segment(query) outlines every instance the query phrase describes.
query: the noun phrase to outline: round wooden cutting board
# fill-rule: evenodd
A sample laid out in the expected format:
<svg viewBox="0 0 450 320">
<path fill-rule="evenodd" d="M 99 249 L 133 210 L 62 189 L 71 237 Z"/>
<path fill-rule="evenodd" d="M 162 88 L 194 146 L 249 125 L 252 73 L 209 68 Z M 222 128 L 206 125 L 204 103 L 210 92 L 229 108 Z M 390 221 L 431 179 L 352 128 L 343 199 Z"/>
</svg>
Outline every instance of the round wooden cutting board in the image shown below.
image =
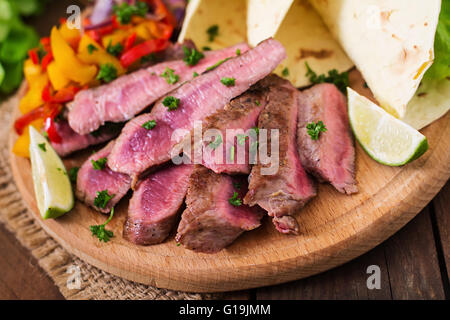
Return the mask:
<svg viewBox="0 0 450 320">
<path fill-rule="evenodd" d="M 70 252 L 98 268 L 127 279 L 163 288 L 197 292 L 212 292 L 238 290 L 281 283 L 313 275 L 342 264 L 368 251 L 392 235 L 414 217 L 436 194 L 450 176 L 450 113 L 421 131 L 428 137 L 430 148 L 420 159 L 403 167 L 389 167 L 376 163 L 357 145 L 357 156 L 356 174 L 359 190 L 356 195 L 348 196 L 339 193 L 326 183 L 319 186 L 318 196 L 299 212 L 297 217 L 301 230 L 300 236 L 287 236 L 278 233 L 267 218 L 259 229 L 244 234 L 228 248 L 217 254 L 199 254 L 177 246 L 172 236 L 163 244 L 145 247 L 133 245 L 122 238 L 122 231 L 127 212 L 128 198 L 121 201 L 116 211 L 116 215 L 108 227 L 116 235 L 109 243 L 101 243 L 90 234 L 89 226 L 103 223 L 107 218 L 79 202 L 71 212 L 58 219 L 42 221 L 35 203 L 29 160 L 11 154 L 12 170 L 19 189 L 25 201 L 45 230 Z M 365 95 L 371 97 L 369 90 L 364 88 L 362 78 L 355 69 L 350 73 L 352 88 Z M 66 160 L 66 167 L 78 165 L 90 152 L 88 151 Z M 17 136 L 11 129 L 10 143 L 14 142 Z"/>
</svg>

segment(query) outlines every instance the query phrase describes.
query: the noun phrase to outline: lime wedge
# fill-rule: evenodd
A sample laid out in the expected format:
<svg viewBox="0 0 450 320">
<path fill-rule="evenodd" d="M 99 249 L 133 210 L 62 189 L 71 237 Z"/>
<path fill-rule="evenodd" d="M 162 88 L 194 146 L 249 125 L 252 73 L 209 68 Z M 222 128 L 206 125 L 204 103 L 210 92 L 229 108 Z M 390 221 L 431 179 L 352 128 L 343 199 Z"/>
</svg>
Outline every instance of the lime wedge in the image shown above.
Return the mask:
<svg viewBox="0 0 450 320">
<path fill-rule="evenodd" d="M 383 109 L 364 97 L 360 95 L 348 87 L 348 102 L 349 118 L 351 126 L 356 137 L 360 144 L 373 159 L 380 163 L 391 166 L 400 166 L 408 163 L 418 158 L 428 150 L 428 143 L 426 137 L 416 130 L 388 113 Z"/>
<path fill-rule="evenodd" d="M 38 208 L 43 219 L 56 218 L 71 210 L 74 205 L 74 199 L 71 184 L 64 164 L 50 144 L 33 126 L 29 126 L 30 140 L 30 154 L 32 169 L 32 175 Z"/>
</svg>

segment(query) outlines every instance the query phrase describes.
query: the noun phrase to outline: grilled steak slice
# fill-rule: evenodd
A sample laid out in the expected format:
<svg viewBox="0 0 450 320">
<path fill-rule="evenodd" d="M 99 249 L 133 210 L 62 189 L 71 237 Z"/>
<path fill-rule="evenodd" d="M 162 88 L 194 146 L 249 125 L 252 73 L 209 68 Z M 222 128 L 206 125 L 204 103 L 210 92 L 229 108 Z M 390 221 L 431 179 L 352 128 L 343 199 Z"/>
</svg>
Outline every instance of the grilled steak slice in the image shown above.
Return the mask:
<svg viewBox="0 0 450 320">
<path fill-rule="evenodd" d="M 172 148 L 186 137 L 193 128 L 195 121 L 202 120 L 225 106 L 230 100 L 246 91 L 254 84 L 271 72 L 286 56 L 285 48 L 277 41 L 270 39 L 261 43 L 253 49 L 223 63 L 215 69 L 191 80 L 171 93 L 172 99 L 179 99 L 175 110 L 169 110 L 163 104 L 164 98 L 157 102 L 150 113 L 142 115 L 127 123 L 117 141 L 108 159 L 108 164 L 113 170 L 135 176 L 140 174 L 150 167 L 163 163 L 171 159 Z M 234 85 L 226 86 L 220 80 L 226 77 L 232 77 L 236 79 Z M 151 120 L 156 120 L 156 127 L 151 130 L 143 128 L 143 124 Z M 176 137 L 171 137 L 176 129 L 184 129 L 184 133 L 177 131 Z"/>
<path fill-rule="evenodd" d="M 110 142 L 106 147 L 89 157 L 79 170 L 77 178 L 77 182 L 76 195 L 79 200 L 99 211 L 103 213 L 108 213 L 121 199 L 127 193 L 131 186 L 131 178 L 127 175 L 115 172 L 109 169 L 106 164 L 103 169 L 99 170 L 94 169 L 92 161 L 97 161 L 108 156 L 114 142 Z M 94 203 L 98 193 L 105 190 L 107 190 L 109 195 L 115 195 L 112 199 L 109 200 L 104 208 L 97 207 Z"/>
<path fill-rule="evenodd" d="M 279 129 L 279 166 L 276 173 L 264 175 L 263 169 L 269 168 L 272 164 L 263 164 L 259 162 L 252 168 L 250 179 L 249 190 L 243 202 L 251 206 L 258 205 L 268 211 L 269 216 L 273 217 L 273 222 L 279 232 L 286 233 L 298 234 L 298 223 L 292 216 L 296 211 L 304 206 L 307 201 L 316 195 L 315 187 L 303 168 L 301 164 L 296 146 L 297 117 L 298 109 L 298 90 L 292 86 L 289 82 L 274 75 L 272 75 L 261 81 L 261 85 L 270 86 L 270 91 L 267 97 L 267 103 L 260 116 L 258 122 L 259 129 L 268 129 L 267 138 L 268 136 L 267 149 L 271 146 L 271 130 Z M 270 150 L 271 155 L 277 152 Z"/>
<path fill-rule="evenodd" d="M 265 104 L 265 94 L 269 91 L 265 87 L 257 86 L 254 90 L 253 87 L 242 95 L 234 99 L 222 109 L 205 119 L 203 127 L 203 139 L 196 141 L 192 136 L 192 144 L 195 147 L 191 150 L 192 154 L 187 156 L 192 157 L 196 149 L 197 154 L 201 152 L 202 165 L 218 173 L 239 174 L 237 173 L 250 174 L 250 153 L 249 148 L 251 144 L 256 142 L 257 135 L 255 129 L 259 115 Z M 215 133 L 209 130 L 219 130 L 215 132 L 221 134 L 214 138 L 219 140 L 215 143 L 213 137 L 208 137 L 208 133 Z"/>
<path fill-rule="evenodd" d="M 178 214 L 181 207 L 187 191 L 189 179 L 194 167 L 193 165 L 179 165 L 166 168 L 152 174 L 140 182 L 131 199 L 128 212 L 128 217 L 125 223 L 123 234 L 125 238 L 134 243 L 140 245 L 149 245 L 161 243 L 165 240 L 173 228 L 177 221 Z"/>
<path fill-rule="evenodd" d="M 200 60 L 198 64 L 192 67 L 187 65 L 184 61 L 180 60 L 166 62 L 151 66 L 120 77 L 112 82 L 98 87 L 81 91 L 76 95 L 74 101 L 68 105 L 69 111 L 68 118 L 70 126 L 79 134 L 86 134 L 95 130 L 107 121 L 112 122 L 123 122 L 132 118 L 156 101 L 159 98 L 178 87 L 185 82 L 192 79 L 194 72 L 201 73 L 220 60 L 236 55 L 236 50 L 246 51 L 249 47 L 245 44 L 239 45 L 218 51 L 206 52 L 204 58 Z M 175 83 L 170 83 L 166 78 L 161 76 L 168 68 L 172 69 L 179 78 Z"/>
<path fill-rule="evenodd" d="M 117 125 L 113 127 L 106 126 L 101 128 L 94 134 L 80 135 L 74 131 L 71 128 L 66 120 L 61 120 L 56 123 L 56 128 L 57 132 L 62 139 L 61 143 L 50 142 L 55 150 L 60 156 L 64 157 L 72 153 L 86 148 L 90 146 L 102 143 L 110 140 L 116 136 L 120 133 L 120 129 Z"/>
<path fill-rule="evenodd" d="M 238 206 L 232 205 L 229 200 L 233 198 L 235 191 L 238 195 L 237 198 L 242 199 L 247 189 L 246 177 L 232 177 L 225 175 L 219 175 L 204 167 L 197 166 L 190 178 L 188 190 L 186 198 L 186 208 L 182 215 L 181 221 L 179 225 L 176 237 L 176 241 L 182 244 L 187 248 L 199 252 L 210 253 L 214 253 L 219 251 L 231 244 L 237 237 L 245 231 L 252 230 L 260 226 L 260 221 L 263 215 L 258 207 L 251 208 L 242 204 Z M 235 202 L 236 205 L 240 204 Z"/>
<path fill-rule="evenodd" d="M 332 84 L 318 84 L 307 90 L 301 92 L 299 102 L 298 133 L 297 142 L 301 161 L 306 170 L 321 180 L 330 182 L 338 191 L 348 194 L 354 193 L 358 191 L 354 177 L 355 163 L 355 154 L 354 143 L 348 120 L 346 97 Z M 308 133 L 307 124 L 312 122 L 316 123 L 322 120 L 328 131 L 320 133 L 319 140 L 312 140 Z"/>
</svg>

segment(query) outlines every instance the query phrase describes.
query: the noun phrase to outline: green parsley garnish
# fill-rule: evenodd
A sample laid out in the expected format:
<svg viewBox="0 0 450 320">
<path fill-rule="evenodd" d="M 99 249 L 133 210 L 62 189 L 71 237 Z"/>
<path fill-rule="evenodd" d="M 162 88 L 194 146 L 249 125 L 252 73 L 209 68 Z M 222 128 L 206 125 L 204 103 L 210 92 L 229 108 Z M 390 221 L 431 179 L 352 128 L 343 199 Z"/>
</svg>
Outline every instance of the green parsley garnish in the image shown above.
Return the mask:
<svg viewBox="0 0 450 320">
<path fill-rule="evenodd" d="M 235 80 L 236 80 L 235 78 L 231 78 L 225 77 L 221 79 L 221 83 L 228 87 L 236 85 L 235 84 Z"/>
<path fill-rule="evenodd" d="M 282 76 L 285 77 L 289 76 L 289 70 L 286 66 L 282 71 Z"/>
<path fill-rule="evenodd" d="M 149 130 L 153 129 L 156 125 L 156 121 L 154 120 L 150 120 L 146 122 L 141 126 L 144 128 L 148 130 Z"/>
<path fill-rule="evenodd" d="M 178 108 L 180 101 L 181 100 L 172 96 L 167 96 L 162 102 L 164 106 L 168 108 L 169 111 L 175 110 Z"/>
<path fill-rule="evenodd" d="M 255 100 L 255 104 L 258 106 L 260 106 L 261 105 L 259 100 Z"/>
<path fill-rule="evenodd" d="M 239 56 L 241 55 L 241 50 L 239 49 L 236 50 L 236 55 Z"/>
<path fill-rule="evenodd" d="M 217 63 L 207 68 L 206 71 L 210 71 L 216 68 L 222 64 L 232 58 L 230 57 L 227 58 L 219 61 Z"/>
<path fill-rule="evenodd" d="M 242 205 L 242 200 L 238 197 L 238 193 L 236 192 L 234 192 L 233 195 L 234 196 L 230 198 L 229 201 L 230 204 L 237 207 Z"/>
<path fill-rule="evenodd" d="M 147 13 L 149 9 L 148 5 L 144 2 L 138 1 L 133 5 L 134 4 L 129 4 L 125 2 L 119 5 L 114 5 L 113 9 L 118 21 L 122 24 L 127 24 L 131 22 L 131 18 L 135 15 L 144 17 Z"/>
<path fill-rule="evenodd" d="M 196 72 L 193 72 L 193 78 L 197 77 L 200 75 Z"/>
<path fill-rule="evenodd" d="M 251 128 L 255 133 L 257 136 L 259 133 L 259 128 L 258 127 L 254 127 L 252 128 Z"/>
<path fill-rule="evenodd" d="M 45 143 L 40 143 L 42 144 L 38 144 L 38 146 L 42 151 L 46 152 L 46 147 Z"/>
<path fill-rule="evenodd" d="M 108 83 L 116 79 L 117 77 L 117 70 L 112 64 L 108 63 L 106 64 L 104 64 L 100 65 L 100 69 L 96 78 L 98 80 L 104 81 L 104 82 Z"/>
<path fill-rule="evenodd" d="M 190 66 L 194 66 L 198 64 L 199 61 L 203 58 L 204 58 L 204 54 L 203 53 L 198 51 L 194 48 L 190 49 L 188 47 L 184 46 L 183 45 L 184 56 L 183 60 L 186 64 Z"/>
<path fill-rule="evenodd" d="M 108 190 L 104 190 L 102 191 L 97 191 L 96 196 L 96 197 L 94 200 L 94 206 L 104 209 L 108 203 L 115 195 L 116 194 L 110 195 L 109 194 Z"/>
<path fill-rule="evenodd" d="M 95 45 L 91 44 L 90 43 L 87 47 L 88 53 L 91 54 L 95 51 L 99 50 L 98 49 Z"/>
<path fill-rule="evenodd" d="M 176 245 L 177 247 L 181 246 L 181 243 L 177 242 Z"/>
<path fill-rule="evenodd" d="M 156 58 L 156 55 L 153 53 L 151 53 L 147 55 L 142 57 L 140 61 L 141 64 L 149 63 L 151 62 L 155 62 Z"/>
<path fill-rule="evenodd" d="M 95 161 L 96 160 L 91 160 L 92 165 L 95 170 L 102 170 L 104 169 L 107 162 L 107 158 L 105 157 L 103 158 L 101 158 Z"/>
<path fill-rule="evenodd" d="M 317 123 L 312 122 L 307 124 L 306 129 L 307 127 L 307 132 L 310 136 L 312 140 L 318 140 L 319 138 L 320 132 L 326 132 L 327 130 L 323 122 L 322 121 L 318 121 Z"/>
<path fill-rule="evenodd" d="M 104 224 L 98 225 L 93 225 L 89 227 L 91 232 L 92 232 L 92 236 L 94 236 L 98 238 L 100 242 L 102 241 L 106 243 L 107 242 L 114 236 L 112 231 L 108 230 L 105 229 L 105 226 L 112 220 L 114 213 L 114 208 L 112 208 L 109 217 Z"/>
<path fill-rule="evenodd" d="M 160 75 L 162 77 L 166 79 L 167 83 L 172 84 L 174 84 L 178 82 L 179 80 L 179 75 L 174 74 L 174 70 L 169 68 L 170 67 L 166 67 L 165 71 Z"/>
<path fill-rule="evenodd" d="M 214 141 L 210 143 L 209 144 L 208 146 L 213 149 L 216 149 L 223 141 L 222 136 L 220 135 L 218 136 L 216 136 Z"/>
<path fill-rule="evenodd" d="M 206 51 L 211 51 L 212 50 L 209 46 L 205 46 L 201 48 L 203 49 L 201 50 Z"/>
<path fill-rule="evenodd" d="M 74 184 L 76 184 L 77 180 L 77 178 L 78 172 L 80 168 L 78 167 L 73 167 L 71 168 L 70 168 L 68 173 L 70 181 Z"/>
<path fill-rule="evenodd" d="M 341 92 L 346 93 L 346 89 L 349 85 L 349 77 L 348 72 L 344 72 L 340 73 L 335 69 L 328 72 L 328 76 L 322 74 L 318 76 L 309 66 L 307 62 L 305 62 L 306 67 L 308 71 L 307 71 L 306 75 L 313 84 L 324 83 L 333 83 Z"/>
<path fill-rule="evenodd" d="M 219 32 L 219 26 L 217 25 L 213 25 L 207 29 L 207 33 L 209 37 L 209 41 L 212 42 L 218 36 Z"/>
<path fill-rule="evenodd" d="M 112 40 L 110 40 L 108 45 L 106 49 L 107 52 L 112 55 L 117 57 L 118 56 L 119 56 L 121 52 L 122 52 L 124 48 L 122 44 L 119 42 L 114 45 L 112 45 Z"/>
</svg>

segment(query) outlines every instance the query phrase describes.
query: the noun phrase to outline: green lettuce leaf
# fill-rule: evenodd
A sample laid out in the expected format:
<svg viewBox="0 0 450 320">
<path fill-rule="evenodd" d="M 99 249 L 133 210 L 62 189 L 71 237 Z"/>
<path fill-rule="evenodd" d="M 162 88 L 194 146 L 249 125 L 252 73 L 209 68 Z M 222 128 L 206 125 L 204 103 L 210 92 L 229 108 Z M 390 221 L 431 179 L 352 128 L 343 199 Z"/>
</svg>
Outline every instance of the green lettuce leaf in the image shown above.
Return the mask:
<svg viewBox="0 0 450 320">
<path fill-rule="evenodd" d="M 442 1 L 441 11 L 437 28 L 435 39 L 434 49 L 435 53 L 435 59 L 433 64 L 427 71 L 424 77 L 424 80 L 441 80 L 445 78 L 450 76 L 450 1 L 446 0 Z"/>
</svg>

